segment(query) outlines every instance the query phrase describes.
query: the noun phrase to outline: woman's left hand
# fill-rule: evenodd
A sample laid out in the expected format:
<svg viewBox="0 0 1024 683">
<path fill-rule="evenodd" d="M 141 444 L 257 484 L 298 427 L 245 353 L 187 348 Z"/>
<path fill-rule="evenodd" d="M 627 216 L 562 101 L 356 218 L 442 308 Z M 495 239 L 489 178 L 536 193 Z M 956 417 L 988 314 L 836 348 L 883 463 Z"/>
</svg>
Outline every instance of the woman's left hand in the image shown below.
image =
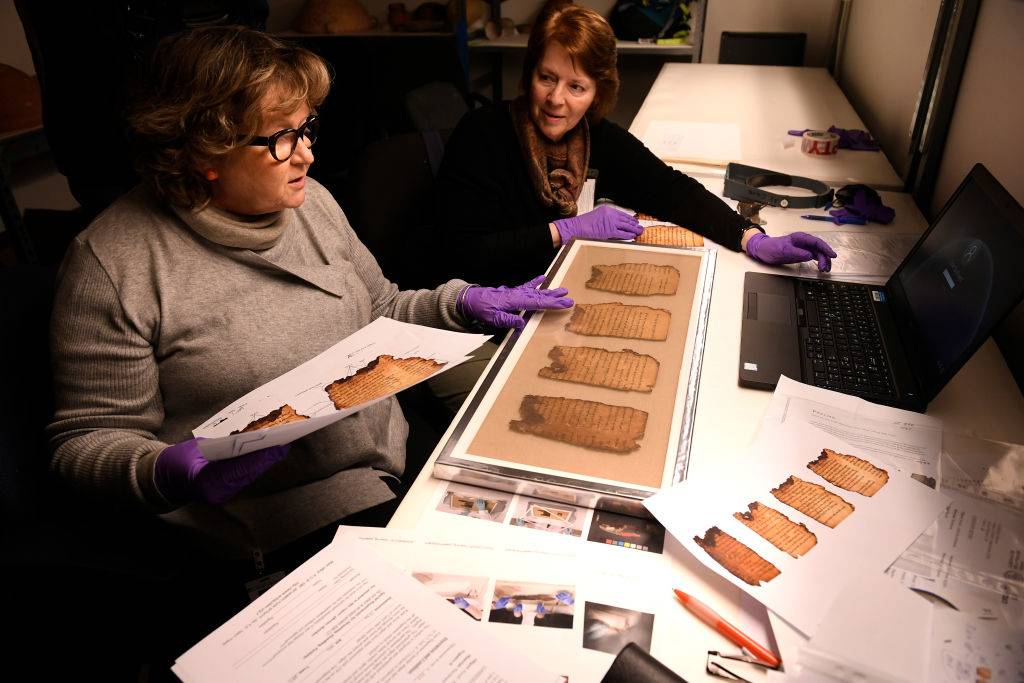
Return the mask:
<svg viewBox="0 0 1024 683">
<path fill-rule="evenodd" d="M 573 300 L 566 297 L 568 290 L 564 288 L 552 289 L 536 289 L 544 280 L 543 274 L 522 285 L 510 288 L 505 286 L 494 288 L 469 286 L 460 293 L 457 307 L 463 315 L 493 327 L 522 329 L 526 322 L 518 312 L 523 310 L 564 309 L 574 306 Z"/>
</svg>

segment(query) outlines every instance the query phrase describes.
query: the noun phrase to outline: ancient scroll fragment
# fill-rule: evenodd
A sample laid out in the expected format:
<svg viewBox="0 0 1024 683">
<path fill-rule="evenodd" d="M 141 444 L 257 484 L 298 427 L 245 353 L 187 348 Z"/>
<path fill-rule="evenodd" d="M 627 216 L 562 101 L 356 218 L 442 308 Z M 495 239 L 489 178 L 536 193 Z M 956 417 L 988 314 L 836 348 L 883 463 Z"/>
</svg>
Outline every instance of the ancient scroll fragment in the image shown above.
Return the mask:
<svg viewBox="0 0 1024 683">
<path fill-rule="evenodd" d="M 389 355 L 381 355 L 349 377 L 339 379 L 326 386 L 325 390 L 337 409 L 351 407 L 402 390 L 431 375 L 445 365 L 432 360 L 416 357 L 397 359 Z"/>
<path fill-rule="evenodd" d="M 680 275 L 679 270 L 672 266 L 660 266 L 648 263 L 625 263 L 612 265 L 596 265 L 591 267 L 591 278 L 584 284 L 587 288 L 627 295 L 643 296 L 660 295 L 674 295 L 678 287 Z"/>
<path fill-rule="evenodd" d="M 272 411 L 266 415 L 251 422 L 242 429 L 231 432 L 232 435 L 281 425 L 309 419 L 307 416 L 297 413 L 290 405 L 286 404 Z"/>
<path fill-rule="evenodd" d="M 673 225 L 666 224 L 662 225 L 653 225 L 645 228 L 644 232 L 633 241 L 638 244 L 646 244 L 683 247 L 699 247 L 704 246 L 704 240 L 702 236 L 685 228 Z"/>
<path fill-rule="evenodd" d="M 703 538 L 694 535 L 693 540 L 718 563 L 737 578 L 752 586 L 759 586 L 770 581 L 780 574 L 780 570 L 753 550 L 716 526 L 708 529 Z"/>
<path fill-rule="evenodd" d="M 735 518 L 780 550 L 789 554 L 794 558 L 800 557 L 816 545 L 816 536 L 802 523 L 795 523 L 783 514 L 770 507 L 757 502 L 753 502 L 748 505 L 748 511 L 734 513 Z"/>
<path fill-rule="evenodd" d="M 639 440 L 644 436 L 648 413 L 631 407 L 611 405 L 598 402 L 560 397 L 526 395 L 520 404 L 520 420 L 510 420 L 509 427 L 514 431 L 556 440 L 587 448 L 618 453 L 628 453 L 640 448 Z"/>
<path fill-rule="evenodd" d="M 540 369 L 538 373 L 540 377 L 557 380 L 603 387 L 626 391 L 652 392 L 660 365 L 656 358 L 627 349 L 617 352 L 591 347 L 555 346 L 548 353 L 552 365 Z"/>
<path fill-rule="evenodd" d="M 778 500 L 829 527 L 834 528 L 855 510 L 854 506 L 839 496 L 829 491 L 822 486 L 802 480 L 794 476 L 789 476 L 785 482 L 771 492 Z"/>
<path fill-rule="evenodd" d="M 604 336 L 661 341 L 667 339 L 671 316 L 668 310 L 643 306 L 616 303 L 576 304 L 571 319 L 565 326 L 568 331 L 587 336 Z"/>
<path fill-rule="evenodd" d="M 887 483 L 889 476 L 886 470 L 877 467 L 871 463 L 856 456 L 839 453 L 826 448 L 817 459 L 807 464 L 808 468 L 837 487 L 869 497 L 873 496 Z"/>
</svg>

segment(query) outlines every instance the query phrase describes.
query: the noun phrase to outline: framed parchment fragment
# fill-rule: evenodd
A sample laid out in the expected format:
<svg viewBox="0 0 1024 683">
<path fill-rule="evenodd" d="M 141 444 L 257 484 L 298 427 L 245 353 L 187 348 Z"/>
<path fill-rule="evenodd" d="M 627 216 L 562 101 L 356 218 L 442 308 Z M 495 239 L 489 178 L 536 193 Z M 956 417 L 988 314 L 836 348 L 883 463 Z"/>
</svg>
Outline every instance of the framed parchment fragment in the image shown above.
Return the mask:
<svg viewBox="0 0 1024 683">
<path fill-rule="evenodd" d="M 641 502 L 652 493 L 685 478 L 690 447 L 715 260 L 715 250 L 576 239 L 562 249 L 548 272 L 545 287 L 567 287 L 576 305 L 572 309 L 531 313 L 524 331 L 509 333 L 439 448 L 434 473 L 438 477 L 585 506 L 647 517 Z"/>
</svg>

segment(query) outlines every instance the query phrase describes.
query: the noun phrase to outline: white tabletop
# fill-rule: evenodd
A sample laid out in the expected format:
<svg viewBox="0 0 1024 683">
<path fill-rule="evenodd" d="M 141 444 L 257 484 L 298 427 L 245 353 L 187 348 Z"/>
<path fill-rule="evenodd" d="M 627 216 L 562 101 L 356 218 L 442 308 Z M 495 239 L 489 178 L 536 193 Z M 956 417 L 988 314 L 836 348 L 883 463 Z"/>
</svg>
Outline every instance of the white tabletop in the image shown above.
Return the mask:
<svg viewBox="0 0 1024 683">
<path fill-rule="evenodd" d="M 678 121 L 737 125 L 740 132 L 741 158 L 729 160 L 775 171 L 817 179 L 836 186 L 858 182 L 880 189 L 900 190 L 904 184 L 882 152 L 839 150 L 837 154 L 824 157 L 811 156 L 801 153 L 799 139 L 786 133 L 791 129 L 826 129 L 833 125 L 845 129 L 867 129 L 829 73 L 820 68 L 675 63 L 665 63 L 630 128 L 630 132 L 643 141 L 649 124 L 655 121 Z M 707 166 L 678 166 L 686 172 L 709 172 Z"/>
</svg>

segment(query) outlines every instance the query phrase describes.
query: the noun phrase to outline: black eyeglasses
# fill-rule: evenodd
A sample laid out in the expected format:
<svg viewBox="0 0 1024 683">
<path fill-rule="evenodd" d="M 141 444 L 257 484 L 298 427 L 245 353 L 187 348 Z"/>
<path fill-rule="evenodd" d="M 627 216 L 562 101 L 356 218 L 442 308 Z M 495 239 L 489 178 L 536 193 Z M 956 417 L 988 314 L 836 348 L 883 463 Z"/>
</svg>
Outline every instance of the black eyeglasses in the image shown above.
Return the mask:
<svg viewBox="0 0 1024 683">
<path fill-rule="evenodd" d="M 274 159 L 280 162 L 288 160 L 294 152 L 300 138 L 306 147 L 310 147 L 316 142 L 319 126 L 319 119 L 317 115 L 311 113 L 298 128 L 280 130 L 269 136 L 256 136 L 247 144 L 255 146 L 267 146 Z"/>
<path fill-rule="evenodd" d="M 736 655 L 724 654 L 717 651 L 707 651 L 706 672 L 713 676 L 738 683 L 752 683 L 751 678 L 760 678 L 764 671 L 774 668 L 753 657 L 743 654 Z"/>
</svg>

